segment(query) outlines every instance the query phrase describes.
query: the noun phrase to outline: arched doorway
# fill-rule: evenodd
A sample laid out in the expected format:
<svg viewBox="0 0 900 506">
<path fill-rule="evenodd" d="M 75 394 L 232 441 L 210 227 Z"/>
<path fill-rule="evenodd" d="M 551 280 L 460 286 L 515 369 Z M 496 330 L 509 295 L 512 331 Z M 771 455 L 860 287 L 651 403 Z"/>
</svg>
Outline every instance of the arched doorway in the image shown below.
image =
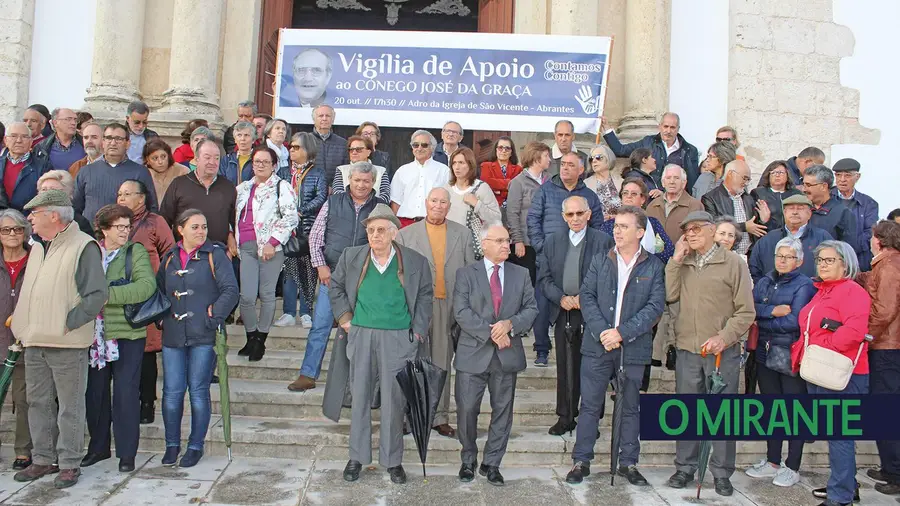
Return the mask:
<svg viewBox="0 0 900 506">
<path fill-rule="evenodd" d="M 272 95 L 278 43 L 278 29 L 283 28 L 351 29 L 425 31 L 512 33 L 514 0 L 263 0 L 261 20 L 259 66 L 257 72 L 257 102 L 262 111 L 272 111 Z M 414 128 L 383 128 L 379 149 L 391 152 L 394 168 L 413 160 L 408 143 Z M 463 142 L 479 153 L 480 149 L 507 132 L 466 131 Z M 344 137 L 352 135 L 356 127 L 338 125 L 334 131 Z M 432 130 L 433 134 L 440 140 L 440 131 Z"/>
</svg>

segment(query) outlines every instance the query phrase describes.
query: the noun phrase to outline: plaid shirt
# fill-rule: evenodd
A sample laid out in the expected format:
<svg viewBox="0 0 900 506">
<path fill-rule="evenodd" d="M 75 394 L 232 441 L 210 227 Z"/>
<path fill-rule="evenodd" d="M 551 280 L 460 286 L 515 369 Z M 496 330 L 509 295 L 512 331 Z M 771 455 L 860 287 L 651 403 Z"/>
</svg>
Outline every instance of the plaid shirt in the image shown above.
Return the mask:
<svg viewBox="0 0 900 506">
<path fill-rule="evenodd" d="M 698 270 L 702 270 L 705 266 L 711 259 L 718 250 L 720 246 L 715 242 L 706 254 L 700 255 L 696 253 L 697 257 L 696 262 Z"/>
<path fill-rule="evenodd" d="M 743 190 L 736 195 L 729 193 L 729 195 L 733 203 L 735 216 L 734 217 L 736 222 L 740 224 L 746 223 L 748 219 L 746 215 L 742 198 Z M 738 236 L 737 243 L 735 247 L 735 252 L 743 255 L 747 254 L 751 243 L 749 235 L 746 231 L 742 232 L 738 231 Z"/>
<path fill-rule="evenodd" d="M 12 163 L 15 164 L 27 162 L 30 157 L 31 153 L 30 151 L 25 153 L 22 157 L 17 159 L 9 152 L 8 156 L 8 160 Z"/>
<path fill-rule="evenodd" d="M 310 256 L 312 266 L 316 268 L 327 265 L 324 256 L 324 244 L 329 205 L 329 201 L 326 200 L 319 212 L 310 230 L 309 237 Z M 357 218 L 361 209 L 366 203 L 360 204 L 354 201 L 353 202 Z"/>
</svg>

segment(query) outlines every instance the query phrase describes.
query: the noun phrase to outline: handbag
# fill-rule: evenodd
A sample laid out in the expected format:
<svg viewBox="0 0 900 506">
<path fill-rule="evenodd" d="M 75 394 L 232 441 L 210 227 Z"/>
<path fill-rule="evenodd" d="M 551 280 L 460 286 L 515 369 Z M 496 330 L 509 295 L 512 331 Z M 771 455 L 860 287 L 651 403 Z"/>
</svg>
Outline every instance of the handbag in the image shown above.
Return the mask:
<svg viewBox="0 0 900 506">
<path fill-rule="evenodd" d="M 791 352 L 788 347 L 777 345 L 770 342 L 766 342 L 766 357 L 765 366 L 769 369 L 788 376 L 795 377 L 797 373 L 794 373 L 792 367 Z"/>
<path fill-rule="evenodd" d="M 482 231 L 482 221 L 476 214 L 473 206 L 467 206 L 466 219 L 466 225 L 472 235 L 475 257 L 476 260 L 482 260 L 484 256 L 483 249 L 481 243 L 480 235 Z M 470 192 L 474 195 L 483 182 L 479 181 Z"/>
<path fill-rule="evenodd" d="M 751 325 L 748 331 L 748 337 L 745 346 L 745 350 L 750 351 L 756 350 L 758 346 L 759 334 L 759 330 L 758 326 L 756 322 L 751 324 Z"/>
<path fill-rule="evenodd" d="M 141 303 L 127 304 L 123 306 L 125 318 L 131 327 L 136 329 L 145 327 L 153 323 L 161 321 L 169 312 L 171 308 L 171 303 L 167 297 L 156 287 L 155 291 L 148 299 Z M 125 274 L 124 283 L 120 282 L 117 284 L 127 284 L 131 282 L 132 268 L 132 244 L 126 249 L 125 266 Z"/>
<path fill-rule="evenodd" d="M 308 238 L 302 238 L 298 237 L 297 230 L 294 230 L 286 242 L 281 245 L 283 253 L 286 257 L 293 258 L 305 256 L 309 254 L 309 245 Z M 280 199 L 280 191 L 281 181 L 276 186 L 276 209 L 279 219 L 283 218 L 279 203 Z"/>
<path fill-rule="evenodd" d="M 815 306 L 809 313 L 804 336 L 804 353 L 800 366 L 800 376 L 808 382 L 833 391 L 841 391 L 845 389 L 852 375 L 863 349 L 865 341 L 861 342 L 855 359 L 853 360 L 835 351 L 816 345 L 809 345 L 809 328 Z"/>
</svg>

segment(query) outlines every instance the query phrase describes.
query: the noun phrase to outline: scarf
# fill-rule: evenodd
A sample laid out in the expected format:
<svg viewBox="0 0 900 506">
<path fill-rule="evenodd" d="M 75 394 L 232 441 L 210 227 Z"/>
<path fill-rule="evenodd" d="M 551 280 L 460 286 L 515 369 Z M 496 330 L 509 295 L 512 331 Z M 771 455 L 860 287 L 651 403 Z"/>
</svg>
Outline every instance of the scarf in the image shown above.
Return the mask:
<svg viewBox="0 0 900 506">
<path fill-rule="evenodd" d="M 280 168 L 289 166 L 291 163 L 289 156 L 289 152 L 287 148 L 283 145 L 277 145 L 273 143 L 270 139 L 266 139 L 267 146 L 275 150 L 279 158 L 278 163 L 278 167 Z"/>
</svg>

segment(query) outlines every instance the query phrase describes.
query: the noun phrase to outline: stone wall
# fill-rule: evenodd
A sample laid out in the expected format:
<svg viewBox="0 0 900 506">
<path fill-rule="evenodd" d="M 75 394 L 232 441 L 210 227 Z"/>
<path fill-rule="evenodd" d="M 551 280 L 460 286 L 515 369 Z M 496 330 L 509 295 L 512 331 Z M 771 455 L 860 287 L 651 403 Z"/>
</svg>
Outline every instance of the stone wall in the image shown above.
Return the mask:
<svg viewBox="0 0 900 506">
<path fill-rule="evenodd" d="M 854 36 L 847 27 L 833 23 L 833 0 L 730 0 L 730 30 L 728 120 L 737 130 L 753 172 L 759 174 L 771 160 L 790 158 L 809 145 L 820 147 L 830 157 L 830 146 L 837 144 L 878 144 L 880 136 L 879 131 L 862 127 L 859 122 L 859 94 L 857 90 L 842 86 L 840 79 L 840 59 L 853 54 Z"/>
<path fill-rule="evenodd" d="M 12 121 L 21 119 L 28 100 L 35 4 L 33 0 L 5 0 L 0 3 L 0 121 L 7 125 Z"/>
</svg>

